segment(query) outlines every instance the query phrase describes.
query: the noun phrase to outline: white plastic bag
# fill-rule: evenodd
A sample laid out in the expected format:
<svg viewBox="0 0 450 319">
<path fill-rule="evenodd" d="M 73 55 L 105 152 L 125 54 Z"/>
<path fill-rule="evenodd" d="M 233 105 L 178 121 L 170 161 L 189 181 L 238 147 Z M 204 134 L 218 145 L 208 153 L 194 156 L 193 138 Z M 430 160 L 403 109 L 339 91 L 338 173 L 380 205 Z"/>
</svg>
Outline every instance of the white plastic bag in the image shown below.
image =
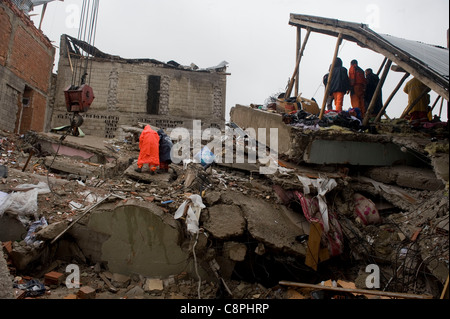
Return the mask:
<svg viewBox="0 0 450 319">
<path fill-rule="evenodd" d="M 190 201 L 187 200 L 183 202 L 177 210 L 174 215 L 174 219 L 178 219 L 182 217 L 187 205 L 188 205 L 186 216 L 186 222 L 188 231 L 195 234 L 199 232 L 199 222 L 201 210 L 206 207 L 202 202 L 202 198 L 198 195 L 193 195 L 189 196 Z"/>
<path fill-rule="evenodd" d="M 34 216 L 36 220 L 39 219 L 38 212 L 38 205 L 37 200 L 39 194 L 45 194 L 51 192 L 47 184 L 41 181 L 38 185 L 26 184 L 20 185 L 15 188 L 20 189 L 31 189 L 27 191 L 23 191 L 13 192 L 7 196 L 3 196 L 3 200 L 0 204 L 0 218 L 7 211 L 15 213 L 19 215 L 19 217 Z"/>
</svg>

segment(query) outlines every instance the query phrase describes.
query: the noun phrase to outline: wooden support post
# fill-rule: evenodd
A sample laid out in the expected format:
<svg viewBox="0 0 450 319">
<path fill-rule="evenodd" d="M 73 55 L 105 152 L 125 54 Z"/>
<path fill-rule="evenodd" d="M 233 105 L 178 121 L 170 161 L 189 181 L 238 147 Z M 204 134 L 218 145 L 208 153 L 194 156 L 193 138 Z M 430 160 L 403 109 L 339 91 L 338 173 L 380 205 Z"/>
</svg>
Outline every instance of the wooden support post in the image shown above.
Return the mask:
<svg viewBox="0 0 450 319">
<path fill-rule="evenodd" d="M 383 68 L 387 61 L 387 57 L 385 57 L 381 65 L 380 66 L 379 70 L 377 71 L 376 75 L 379 76 Z"/>
<path fill-rule="evenodd" d="M 70 66 L 72 74 L 73 76 L 74 71 L 72 62 L 71 58 L 71 54 L 69 50 L 67 50 L 67 53 Z"/>
<path fill-rule="evenodd" d="M 339 48 L 342 42 L 342 33 L 339 33 L 336 44 L 333 58 L 329 73 L 328 80 L 322 105 L 319 117 L 319 119 L 322 119 L 327 101 L 330 91 L 330 84 L 332 77 L 337 57 L 339 50 Z"/>
<path fill-rule="evenodd" d="M 401 87 L 406 79 L 411 75 L 408 73 L 406 73 L 402 78 L 386 101 L 383 107 L 378 114 L 374 122 L 379 122 L 381 118 L 381 117 L 385 112 L 387 107 L 390 103 L 395 95 Z"/>
<path fill-rule="evenodd" d="M 429 88 L 425 88 L 418 97 L 407 106 L 401 116 L 400 119 L 403 119 L 412 109 L 430 90 Z"/>
<path fill-rule="evenodd" d="M 444 99 L 442 98 L 440 107 L 439 116 L 438 114 L 439 118 L 441 117 L 443 105 Z"/>
<path fill-rule="evenodd" d="M 434 109 L 441 97 L 440 94 L 436 99 L 431 108 L 431 112 L 433 112 Z"/>
<path fill-rule="evenodd" d="M 444 287 L 442 291 L 440 299 L 449 299 L 449 274 L 448 276 L 445 283 Z"/>
<path fill-rule="evenodd" d="M 303 42 L 302 47 L 298 54 L 296 64 L 296 66 L 291 79 L 287 90 L 285 95 L 285 99 L 287 99 L 289 98 L 292 91 L 293 86 L 296 76 L 297 73 L 299 69 L 299 65 L 307 42 L 311 32 L 311 31 L 308 27 L 307 33 Z"/>
<path fill-rule="evenodd" d="M 47 4 L 46 2 L 43 6 L 42 13 L 41 12 L 41 17 L 39 26 L 39 30 L 41 30 L 42 22 L 43 22 L 43 18 L 44 18 L 47 6 Z"/>
<path fill-rule="evenodd" d="M 388 60 L 386 65 L 385 65 L 383 73 L 381 78 L 379 82 L 366 112 L 363 122 L 363 126 L 367 126 L 368 123 L 370 118 L 371 112 L 375 105 L 378 97 L 384 84 L 386 78 L 391 66 L 392 62 L 391 60 Z"/>
<path fill-rule="evenodd" d="M 300 44 L 301 46 L 301 27 L 297 27 L 296 38 L 296 56 L 297 56 L 301 49 Z M 295 81 L 295 88 L 294 93 L 296 97 L 298 96 L 299 92 L 299 69 L 297 69 L 297 71 Z"/>
<path fill-rule="evenodd" d="M 360 294 L 373 295 L 389 297 L 393 298 L 414 299 L 433 299 L 433 296 L 429 295 L 420 295 L 404 293 L 389 292 L 383 291 L 374 290 L 366 289 L 357 289 L 337 287 L 333 287 L 321 285 L 301 283 L 292 282 L 288 281 L 280 281 L 279 284 L 282 285 L 292 286 L 302 288 L 307 288 L 323 290 L 327 290 L 339 292 L 353 293 Z"/>
</svg>

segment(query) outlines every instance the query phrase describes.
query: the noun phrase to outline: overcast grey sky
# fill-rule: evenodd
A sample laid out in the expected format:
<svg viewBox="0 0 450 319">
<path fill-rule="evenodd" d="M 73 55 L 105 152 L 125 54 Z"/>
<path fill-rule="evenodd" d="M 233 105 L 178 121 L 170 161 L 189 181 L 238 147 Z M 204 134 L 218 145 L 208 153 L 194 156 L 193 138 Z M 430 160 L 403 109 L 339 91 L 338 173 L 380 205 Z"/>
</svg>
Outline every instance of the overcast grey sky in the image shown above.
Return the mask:
<svg viewBox="0 0 450 319">
<path fill-rule="evenodd" d="M 263 104 L 269 96 L 284 91 L 295 66 L 296 28 L 288 25 L 290 13 L 313 15 L 353 22 L 369 24 L 370 28 L 377 32 L 411 40 L 447 47 L 447 30 L 449 26 L 449 0 L 339 0 L 134 0 L 100 0 L 99 15 L 95 46 L 103 52 L 127 58 L 151 58 L 166 62 L 174 60 L 183 65 L 194 63 L 201 68 L 214 66 L 225 60 L 229 63 L 227 87 L 227 120 L 231 106 L 238 104 Z M 321 106 L 324 90 L 321 77 L 328 71 L 337 38 L 311 33 L 300 67 L 300 91 L 305 98 L 314 97 Z M 62 2 L 55 1 L 48 4 L 42 27 L 44 33 L 58 46 L 60 35 L 65 33 L 76 37 L 78 33 L 78 18 L 81 10 L 82 0 L 66 0 Z M 351 60 L 356 58 L 362 68 L 378 69 L 384 57 L 367 49 L 362 49 L 353 43 L 344 41 L 339 54 L 348 69 Z M 399 91 L 387 110 L 389 117 L 399 117 L 407 104 L 406 94 Z M 402 74 L 390 71 L 383 92 L 385 100 L 401 78 Z M 42 6 L 38 6 L 31 12 L 33 21 L 38 25 Z M 344 109 L 350 108 L 350 98 L 345 96 Z M 445 106 L 442 113 L 442 120 L 448 120 Z M 435 99 L 437 94 L 431 93 L 431 104 Z M 303 36 L 307 33 L 302 29 Z"/>
</svg>

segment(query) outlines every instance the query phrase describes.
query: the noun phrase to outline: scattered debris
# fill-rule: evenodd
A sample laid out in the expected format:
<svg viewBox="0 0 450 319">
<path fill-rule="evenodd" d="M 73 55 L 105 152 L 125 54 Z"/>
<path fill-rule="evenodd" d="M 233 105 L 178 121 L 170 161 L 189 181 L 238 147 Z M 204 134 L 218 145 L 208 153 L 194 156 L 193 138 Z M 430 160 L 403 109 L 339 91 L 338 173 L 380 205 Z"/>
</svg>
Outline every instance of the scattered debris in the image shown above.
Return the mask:
<svg viewBox="0 0 450 319">
<path fill-rule="evenodd" d="M 376 264 L 380 269 L 381 298 L 414 298 L 440 295 L 448 275 L 448 188 L 404 188 L 401 173 L 409 170 L 397 170 L 395 178 L 379 180 L 375 166 L 370 171 L 309 165 L 299 165 L 285 161 L 273 175 L 258 175 L 253 168 L 249 170 L 198 161 L 170 165 L 167 173 L 152 175 L 148 172 L 134 173 L 134 166 L 139 151 L 135 141 L 123 142 L 112 140 L 121 149 L 116 153 L 117 160 L 109 164 L 109 170 L 118 172 L 109 177 L 104 174 L 74 174 L 50 167 L 46 156 L 32 155 L 29 166 L 32 170 L 20 170 L 29 157 L 18 148 L 9 153 L 15 164 L 8 161 L 1 162 L 9 171 L 0 187 L 4 199 L 14 193 L 23 194 L 36 191 L 35 212 L 24 226 L 26 230 L 19 241 L 4 239 L 3 250 L 10 276 L 26 278 L 20 284 L 38 288 L 41 281 L 47 287 L 34 295 L 27 292 L 28 286 L 18 286 L 10 294 L 15 298 L 76 299 L 87 298 L 168 299 L 191 298 L 309 299 L 322 298 L 371 298 L 377 294 L 363 293 L 367 265 Z M 161 248 L 152 230 L 154 217 L 178 235 L 164 241 L 174 241 L 185 261 L 185 273 L 181 268 L 172 272 L 152 274 L 139 265 L 137 240 Z M 116 265 L 100 254 L 109 237 L 99 232 L 102 227 L 113 227 L 114 216 L 108 222 L 96 216 L 121 209 L 122 214 L 128 214 L 127 207 L 138 207 L 145 212 L 147 227 L 137 229 L 133 226 L 138 215 L 122 221 L 122 236 L 144 236 L 129 241 L 129 246 L 115 249 L 119 256 L 125 256 L 122 271 L 110 269 Z M 282 285 L 283 282 L 304 282 L 304 278 L 309 278 L 306 284 L 313 285 L 326 279 L 330 272 L 337 283 L 348 291 L 336 291 Z M 79 289 L 67 289 L 63 280 L 69 273 L 65 268 L 74 263 L 80 268 Z M 74 167 L 98 167 L 103 166 L 72 157 L 63 156 Z M 18 218 L 19 214 L 7 208 L 0 219 L 0 227 L 11 218 Z M 4 139 L 20 146 L 20 136 L 3 131 Z M 342 286 L 343 282 L 354 283 L 355 287 Z"/>
</svg>

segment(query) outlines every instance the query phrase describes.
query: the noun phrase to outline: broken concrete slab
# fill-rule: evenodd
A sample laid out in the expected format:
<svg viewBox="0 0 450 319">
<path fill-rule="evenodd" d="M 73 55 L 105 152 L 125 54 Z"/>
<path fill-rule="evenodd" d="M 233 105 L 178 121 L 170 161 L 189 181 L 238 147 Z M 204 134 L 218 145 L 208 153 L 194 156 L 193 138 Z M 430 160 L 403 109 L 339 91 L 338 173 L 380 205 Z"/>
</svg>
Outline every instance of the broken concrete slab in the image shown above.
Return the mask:
<svg viewBox="0 0 450 319">
<path fill-rule="evenodd" d="M 238 192 L 227 191 L 222 194 L 222 202 L 231 202 L 240 207 L 247 222 L 247 229 L 252 236 L 257 240 L 263 243 L 266 247 L 288 252 L 297 255 L 306 256 L 306 244 L 297 242 L 295 237 L 306 234 L 299 227 L 293 224 L 289 218 L 285 216 L 283 206 L 277 205 L 259 198 L 248 197 Z"/>
<path fill-rule="evenodd" d="M 105 175 L 104 166 L 99 164 L 98 166 L 88 165 L 83 163 L 77 162 L 71 162 L 66 159 L 59 157 L 54 158 L 53 156 L 49 156 L 44 159 L 44 164 L 52 170 L 53 170 L 70 174 L 78 175 L 85 180 L 87 176 L 88 177 L 92 177 L 94 176 L 100 178 L 104 178 Z"/>
<path fill-rule="evenodd" d="M 127 168 L 124 172 L 124 176 L 125 175 L 137 181 L 149 183 L 149 184 L 153 183 L 160 188 L 166 188 L 170 186 L 170 182 L 172 178 L 172 172 L 169 168 L 169 173 L 160 173 L 162 174 L 157 173 L 151 174 L 149 170 L 147 165 L 144 165 L 141 173 L 134 171 L 138 166 L 134 163 Z"/>
<path fill-rule="evenodd" d="M 226 239 L 231 237 L 240 236 L 244 233 L 246 223 L 239 206 L 219 204 L 208 208 L 209 218 L 204 223 L 204 228 L 216 238 L 222 239 Z"/>
<path fill-rule="evenodd" d="M 36 238 L 39 240 L 51 240 L 57 236 L 68 226 L 69 222 L 67 221 L 61 221 L 54 223 L 50 224 L 42 229 L 36 233 Z"/>
<path fill-rule="evenodd" d="M 23 241 L 19 242 L 13 242 L 13 248 L 10 255 L 14 265 L 19 271 L 24 271 L 32 263 L 36 261 L 41 258 L 42 254 L 43 254 L 44 248 L 38 248 L 29 246 Z"/>
<path fill-rule="evenodd" d="M 23 239 L 27 235 L 27 230 L 23 224 L 17 218 L 14 214 L 6 213 L 0 216 L 0 241 L 19 241 Z"/>
<path fill-rule="evenodd" d="M 395 166 L 371 168 L 367 170 L 366 175 L 367 176 L 379 182 L 389 184 L 396 184 L 396 185 L 408 188 L 418 189 L 435 191 L 444 188 L 445 186 L 441 180 L 437 178 L 433 170 L 422 167 L 421 168 L 401 165 L 399 166 Z"/>
<path fill-rule="evenodd" d="M 433 155 L 431 158 L 432 163 L 434 171 L 437 177 L 441 179 L 442 180 L 444 184 L 448 185 L 449 181 L 449 154 L 445 154 L 439 153 L 440 154 Z"/>
<path fill-rule="evenodd" d="M 203 203 L 208 206 L 212 206 L 219 202 L 220 200 L 220 192 L 216 191 L 207 191 L 203 197 Z"/>
<path fill-rule="evenodd" d="M 37 134 L 38 142 L 41 146 L 42 151 L 45 151 L 51 154 L 58 152 L 58 154 L 67 156 L 94 163 L 103 164 L 109 163 L 113 161 L 117 158 L 117 154 L 108 149 L 104 139 L 99 137 L 94 136 L 74 137 L 76 136 L 67 135 L 62 142 L 61 139 L 62 135 L 58 134 L 41 132 Z"/>
<path fill-rule="evenodd" d="M 73 229 L 70 233 L 75 239 L 86 256 L 95 262 L 103 262 L 107 263 L 110 271 L 127 275 L 137 273 L 147 277 L 156 276 L 166 277 L 187 270 L 194 274 L 194 267 L 188 257 L 188 253 L 180 247 L 182 228 L 181 224 L 155 204 L 150 202 L 135 200 L 128 200 L 125 202 L 121 202 L 111 208 L 109 204 L 101 205 L 92 212 L 85 224 Z M 91 240 L 95 237 L 96 241 Z"/>
<path fill-rule="evenodd" d="M 306 163 L 317 164 L 338 164 L 374 166 L 385 166 L 392 165 L 399 162 L 414 166 L 421 163 L 415 156 L 401 151 L 400 147 L 393 143 L 382 143 L 366 141 L 362 142 L 359 141 L 347 140 L 323 139 L 315 138 L 310 144 L 303 154 L 303 159 Z"/>
</svg>

